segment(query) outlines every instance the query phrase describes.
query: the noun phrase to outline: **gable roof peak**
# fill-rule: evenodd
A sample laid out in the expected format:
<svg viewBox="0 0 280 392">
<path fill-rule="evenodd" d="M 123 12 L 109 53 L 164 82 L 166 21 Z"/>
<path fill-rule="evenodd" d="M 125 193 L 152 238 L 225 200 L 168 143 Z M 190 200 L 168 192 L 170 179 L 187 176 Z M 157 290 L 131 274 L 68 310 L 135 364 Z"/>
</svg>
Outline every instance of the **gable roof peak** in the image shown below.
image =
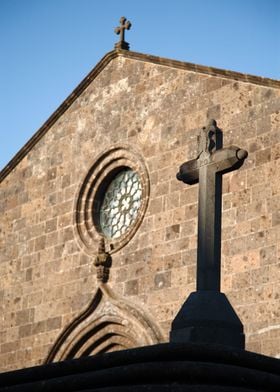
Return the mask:
<svg viewBox="0 0 280 392">
<path fill-rule="evenodd" d="M 27 154 L 33 147 L 47 132 L 51 127 L 89 85 L 112 60 L 118 57 L 128 58 L 133 60 L 146 62 L 178 69 L 204 74 L 211 76 L 224 78 L 273 88 L 280 88 L 280 80 L 276 80 L 232 71 L 215 68 L 177 60 L 170 59 L 152 55 L 144 54 L 127 50 L 117 46 L 113 51 L 108 52 L 96 65 L 66 99 L 62 103 L 58 108 L 20 150 L 2 170 L 0 173 L 0 183 L 8 175 Z"/>
</svg>

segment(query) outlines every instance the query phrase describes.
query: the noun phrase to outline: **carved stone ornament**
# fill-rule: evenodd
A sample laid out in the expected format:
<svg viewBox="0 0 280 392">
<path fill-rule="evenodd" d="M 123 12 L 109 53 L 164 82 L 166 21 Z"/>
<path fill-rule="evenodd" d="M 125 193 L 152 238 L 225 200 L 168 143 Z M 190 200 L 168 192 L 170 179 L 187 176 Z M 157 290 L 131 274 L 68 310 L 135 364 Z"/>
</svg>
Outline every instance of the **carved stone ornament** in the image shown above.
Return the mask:
<svg viewBox="0 0 280 392">
<path fill-rule="evenodd" d="M 105 283 L 108 281 L 109 277 L 109 271 L 112 264 L 112 260 L 110 254 L 106 252 L 105 251 L 105 241 L 103 237 L 101 237 L 99 244 L 99 248 L 98 253 L 94 260 L 94 265 L 96 266 L 97 270 L 97 281 L 100 282 Z"/>
</svg>

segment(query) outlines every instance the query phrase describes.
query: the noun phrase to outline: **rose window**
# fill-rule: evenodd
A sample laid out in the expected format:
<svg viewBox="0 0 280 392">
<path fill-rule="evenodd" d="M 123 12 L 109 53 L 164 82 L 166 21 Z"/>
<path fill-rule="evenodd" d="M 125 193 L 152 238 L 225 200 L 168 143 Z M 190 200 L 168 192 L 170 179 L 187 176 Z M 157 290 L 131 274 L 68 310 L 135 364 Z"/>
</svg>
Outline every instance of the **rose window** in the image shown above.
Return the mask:
<svg viewBox="0 0 280 392">
<path fill-rule="evenodd" d="M 117 174 L 110 183 L 106 190 L 100 209 L 99 217 L 100 221 L 100 227 L 103 233 L 109 238 L 115 239 L 123 235 L 133 223 L 137 216 L 141 203 L 142 189 L 139 175 L 134 171 L 130 169 L 126 169 Z"/>
</svg>

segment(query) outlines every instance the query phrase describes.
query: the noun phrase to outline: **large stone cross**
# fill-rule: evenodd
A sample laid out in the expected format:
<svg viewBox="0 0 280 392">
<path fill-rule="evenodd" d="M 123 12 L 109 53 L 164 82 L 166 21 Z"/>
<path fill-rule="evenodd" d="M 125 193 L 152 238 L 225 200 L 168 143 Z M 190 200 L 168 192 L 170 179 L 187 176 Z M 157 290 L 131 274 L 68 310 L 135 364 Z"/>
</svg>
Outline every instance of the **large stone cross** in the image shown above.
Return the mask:
<svg viewBox="0 0 280 392">
<path fill-rule="evenodd" d="M 198 221 L 197 271 L 197 290 L 220 290 L 221 234 L 221 211 L 222 189 L 222 175 L 237 169 L 241 167 L 247 155 L 247 151 L 241 149 L 235 146 L 231 146 L 227 148 L 222 148 L 222 132 L 217 128 L 215 120 L 211 120 L 208 126 L 203 128 L 200 137 L 198 158 L 182 164 L 177 175 L 177 179 L 182 181 L 187 184 L 194 184 L 199 182 Z"/>
<path fill-rule="evenodd" d="M 173 321 L 170 336 L 171 342 L 189 342 L 225 345 L 244 348 L 245 341 L 242 324 L 227 298 L 220 290 L 221 250 L 221 224 L 222 178 L 224 174 L 240 168 L 248 155 L 246 151 L 234 146 L 223 148 L 222 133 L 217 127 L 215 120 L 211 120 L 207 127 L 203 128 L 200 136 L 199 151 L 197 159 L 191 160 L 182 164 L 177 175 L 177 179 L 189 185 L 199 182 L 198 215 L 197 275 L 197 291 L 191 293 Z"/>
<path fill-rule="evenodd" d="M 126 19 L 125 17 L 121 17 L 120 20 L 120 26 L 116 27 L 115 30 L 114 30 L 117 35 L 120 35 L 120 39 L 118 43 L 115 44 L 115 48 L 118 49 L 122 49 L 129 50 L 129 45 L 125 40 L 125 30 L 129 30 L 131 27 L 131 22 Z"/>
</svg>

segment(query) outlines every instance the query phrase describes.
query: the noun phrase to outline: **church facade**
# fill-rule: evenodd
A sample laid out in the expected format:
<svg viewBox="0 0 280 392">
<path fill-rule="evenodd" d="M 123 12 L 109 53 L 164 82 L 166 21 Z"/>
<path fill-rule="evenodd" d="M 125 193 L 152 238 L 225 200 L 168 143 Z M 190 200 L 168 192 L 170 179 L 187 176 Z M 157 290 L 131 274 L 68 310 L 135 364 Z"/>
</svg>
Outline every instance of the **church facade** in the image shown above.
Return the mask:
<svg viewBox="0 0 280 392">
<path fill-rule="evenodd" d="M 222 291 L 226 293 L 244 326 L 247 350 L 280 358 L 280 124 L 280 82 L 268 79 L 146 55 L 118 48 L 105 56 L 34 136 L 1 172 L 1 224 L 0 299 L 2 316 L 0 326 L 0 370 L 6 371 L 35 365 L 168 341 L 171 323 L 189 293 L 195 290 L 196 268 L 198 185 L 187 186 L 175 178 L 178 168 L 184 161 L 197 158 L 199 130 L 214 117 L 224 136 L 224 145 L 236 145 L 248 151 L 249 156 L 240 170 L 224 175 L 223 182 L 222 251 Z"/>
</svg>

